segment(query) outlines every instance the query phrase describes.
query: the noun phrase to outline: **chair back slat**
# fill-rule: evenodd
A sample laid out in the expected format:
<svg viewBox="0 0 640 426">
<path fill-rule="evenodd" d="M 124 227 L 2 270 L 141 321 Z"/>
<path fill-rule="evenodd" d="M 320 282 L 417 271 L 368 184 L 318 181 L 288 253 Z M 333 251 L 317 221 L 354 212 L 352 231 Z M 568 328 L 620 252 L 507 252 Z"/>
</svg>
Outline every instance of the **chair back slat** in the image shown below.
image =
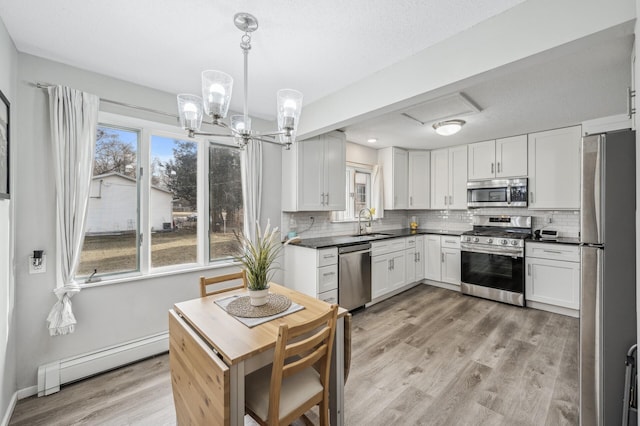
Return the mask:
<svg viewBox="0 0 640 426">
<path fill-rule="evenodd" d="M 228 291 L 247 288 L 247 284 L 246 271 L 241 271 L 241 272 L 206 278 L 203 276 L 200 277 L 200 296 L 204 297 Z M 237 284 L 229 285 L 229 283 L 234 281 L 241 281 Z M 213 289 L 209 291 L 209 287 L 213 287 Z"/>
<path fill-rule="evenodd" d="M 295 374 L 300 371 L 304 369 L 312 366 L 318 362 L 326 353 L 328 345 L 324 344 L 315 351 L 310 353 L 303 357 L 296 360 L 285 365 L 283 369 L 283 377 L 288 377 Z"/>
</svg>

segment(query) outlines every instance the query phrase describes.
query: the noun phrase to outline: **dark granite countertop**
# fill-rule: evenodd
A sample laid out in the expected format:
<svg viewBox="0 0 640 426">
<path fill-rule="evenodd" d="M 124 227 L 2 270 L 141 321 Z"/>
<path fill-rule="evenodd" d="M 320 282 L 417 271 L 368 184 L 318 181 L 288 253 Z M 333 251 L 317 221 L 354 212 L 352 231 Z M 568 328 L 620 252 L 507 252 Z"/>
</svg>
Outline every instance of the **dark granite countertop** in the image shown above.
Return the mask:
<svg viewBox="0 0 640 426">
<path fill-rule="evenodd" d="M 528 242 L 545 243 L 557 244 L 578 245 L 582 244 L 578 238 L 564 237 L 560 237 L 552 239 L 543 239 L 534 237 L 526 241 Z"/>
<path fill-rule="evenodd" d="M 461 235 L 464 231 L 450 230 L 423 229 L 413 230 L 407 228 L 392 230 L 385 230 L 357 236 L 349 236 L 349 235 L 325 237 L 302 239 L 298 242 L 293 244 L 303 247 L 315 249 L 346 246 L 364 242 L 369 242 L 402 237 L 406 237 L 414 235 L 436 234 L 445 235 L 453 235 L 457 236 Z"/>
</svg>

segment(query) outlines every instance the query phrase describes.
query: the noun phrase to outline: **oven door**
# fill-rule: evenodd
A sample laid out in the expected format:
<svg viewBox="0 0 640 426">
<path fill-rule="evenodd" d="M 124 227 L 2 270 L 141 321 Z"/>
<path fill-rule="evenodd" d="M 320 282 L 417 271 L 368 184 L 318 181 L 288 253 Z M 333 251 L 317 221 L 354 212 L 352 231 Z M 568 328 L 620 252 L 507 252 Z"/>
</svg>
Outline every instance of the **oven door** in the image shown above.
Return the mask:
<svg viewBox="0 0 640 426">
<path fill-rule="evenodd" d="M 468 249 L 462 248 L 461 255 L 461 278 L 463 292 L 469 294 L 518 305 L 524 306 L 525 269 L 524 264 L 524 257 L 521 250 L 507 250 L 479 249 Z"/>
</svg>

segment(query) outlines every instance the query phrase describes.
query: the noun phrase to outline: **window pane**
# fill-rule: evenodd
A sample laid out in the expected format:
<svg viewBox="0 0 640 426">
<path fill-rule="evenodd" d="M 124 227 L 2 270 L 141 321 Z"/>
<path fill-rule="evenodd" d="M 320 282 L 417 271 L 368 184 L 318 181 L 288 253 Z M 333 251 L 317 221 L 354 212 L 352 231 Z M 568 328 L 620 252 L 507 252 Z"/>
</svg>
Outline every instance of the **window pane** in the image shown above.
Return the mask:
<svg viewBox="0 0 640 426">
<path fill-rule="evenodd" d="M 156 267 L 197 262 L 197 159 L 198 151 L 196 142 L 179 140 L 157 136 L 152 136 L 150 153 L 151 159 L 151 179 L 149 217 L 151 229 L 151 266 Z"/>
<path fill-rule="evenodd" d="M 235 148 L 211 144 L 209 151 L 210 155 L 209 174 L 209 186 L 210 204 L 209 208 L 210 222 L 210 260 L 227 258 L 237 255 L 237 244 L 233 232 L 243 232 L 243 206 L 241 176 L 240 151 Z"/>
<path fill-rule="evenodd" d="M 112 127 L 98 126 L 97 131 L 97 138 L 84 244 L 81 255 L 77 276 L 87 276 L 96 271 L 98 275 L 139 270 L 138 251 L 138 190 L 137 171 L 138 167 L 137 158 L 139 135 L 137 131 Z"/>
</svg>

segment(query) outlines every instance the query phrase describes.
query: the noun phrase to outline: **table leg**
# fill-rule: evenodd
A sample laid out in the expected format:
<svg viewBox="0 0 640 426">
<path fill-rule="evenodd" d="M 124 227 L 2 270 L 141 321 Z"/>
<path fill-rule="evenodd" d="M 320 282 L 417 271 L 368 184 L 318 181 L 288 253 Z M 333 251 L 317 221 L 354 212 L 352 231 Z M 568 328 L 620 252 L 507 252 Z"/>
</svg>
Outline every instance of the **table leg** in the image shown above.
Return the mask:
<svg viewBox="0 0 640 426">
<path fill-rule="evenodd" d="M 230 367 L 230 426 L 244 426 L 245 402 L 245 368 L 244 361 L 242 361 L 237 364 Z"/>
<path fill-rule="evenodd" d="M 344 318 L 338 318 L 336 326 L 334 348 L 332 353 L 329 397 L 330 401 L 330 424 L 336 426 L 340 426 L 344 425 Z"/>
</svg>

